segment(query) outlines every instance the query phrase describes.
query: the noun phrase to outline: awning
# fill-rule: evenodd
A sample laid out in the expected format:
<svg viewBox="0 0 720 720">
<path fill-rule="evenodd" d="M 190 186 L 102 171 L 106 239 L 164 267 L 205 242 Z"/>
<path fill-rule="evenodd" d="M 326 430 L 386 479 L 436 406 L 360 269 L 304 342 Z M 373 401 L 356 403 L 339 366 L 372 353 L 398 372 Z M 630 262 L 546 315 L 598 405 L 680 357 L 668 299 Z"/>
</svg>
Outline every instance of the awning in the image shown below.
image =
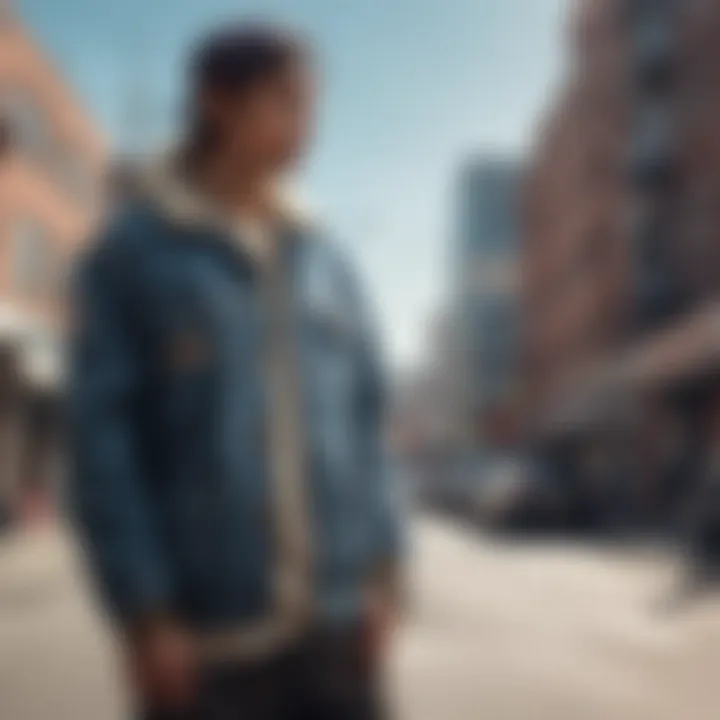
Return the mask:
<svg viewBox="0 0 720 720">
<path fill-rule="evenodd" d="M 611 379 L 619 391 L 631 391 L 636 389 L 653 388 L 672 384 L 715 367 L 720 363 L 720 303 L 715 303 L 678 321 L 666 329 L 657 332 L 624 355 L 610 370 Z"/>
<path fill-rule="evenodd" d="M 720 301 L 709 305 L 678 320 L 666 328 L 655 332 L 583 372 L 578 373 L 536 423 L 536 431 L 541 435 L 557 435 L 582 427 L 621 412 L 633 398 L 643 393 L 670 388 L 686 380 L 720 367 Z"/>
</svg>

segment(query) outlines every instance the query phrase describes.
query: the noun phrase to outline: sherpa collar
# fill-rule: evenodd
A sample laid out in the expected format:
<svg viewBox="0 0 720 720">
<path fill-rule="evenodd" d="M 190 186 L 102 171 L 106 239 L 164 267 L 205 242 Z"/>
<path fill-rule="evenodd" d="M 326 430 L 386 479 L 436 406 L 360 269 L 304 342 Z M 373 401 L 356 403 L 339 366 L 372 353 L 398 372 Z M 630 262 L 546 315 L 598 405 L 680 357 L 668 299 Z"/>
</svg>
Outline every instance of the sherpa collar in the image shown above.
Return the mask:
<svg viewBox="0 0 720 720">
<path fill-rule="evenodd" d="M 178 224 L 189 226 L 221 229 L 237 240 L 254 259 L 261 260 L 267 254 L 267 240 L 250 219 L 247 224 L 230 217 L 197 190 L 181 172 L 180 154 L 176 149 L 163 154 L 151 162 L 141 173 L 141 188 L 147 199 L 165 215 Z M 286 189 L 279 186 L 275 195 L 275 212 L 279 220 L 289 227 L 301 229 L 311 225 L 310 215 Z"/>
</svg>

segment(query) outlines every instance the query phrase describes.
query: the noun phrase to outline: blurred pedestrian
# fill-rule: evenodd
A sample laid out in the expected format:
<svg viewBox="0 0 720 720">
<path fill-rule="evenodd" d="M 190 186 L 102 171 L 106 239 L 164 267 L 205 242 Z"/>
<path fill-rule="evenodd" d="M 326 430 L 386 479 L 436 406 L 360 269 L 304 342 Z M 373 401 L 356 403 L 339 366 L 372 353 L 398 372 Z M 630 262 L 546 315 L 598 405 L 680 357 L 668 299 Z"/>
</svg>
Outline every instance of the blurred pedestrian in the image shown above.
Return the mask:
<svg viewBox="0 0 720 720">
<path fill-rule="evenodd" d="M 720 453 L 716 442 L 709 445 L 706 456 L 696 469 L 696 483 L 687 506 L 683 511 L 682 526 L 686 543 L 687 561 L 687 574 L 685 580 L 686 594 L 695 595 L 720 586 Z"/>
<path fill-rule="evenodd" d="M 312 130 L 316 78 L 311 55 L 304 41 L 273 26 L 226 26 L 203 41 L 191 58 L 187 131 L 178 149 L 153 166 L 78 267 L 71 401 L 73 428 L 73 505 L 95 579 L 123 641 L 141 716 L 151 718 L 381 718 L 381 672 L 396 614 L 399 530 L 381 446 L 382 378 L 365 305 L 353 271 L 313 220 L 287 200 L 281 181 L 297 166 Z"/>
<path fill-rule="evenodd" d="M 720 411 L 720 407 L 714 394 L 702 393 L 690 407 L 694 411 L 689 415 L 692 419 L 682 453 L 678 451 L 674 471 L 685 480 L 685 499 L 679 492 L 679 480 L 675 480 L 678 490 L 678 509 L 677 524 L 683 552 L 678 581 L 666 604 L 671 609 L 675 609 L 691 601 L 696 600 L 717 589 L 720 583 Z"/>
</svg>

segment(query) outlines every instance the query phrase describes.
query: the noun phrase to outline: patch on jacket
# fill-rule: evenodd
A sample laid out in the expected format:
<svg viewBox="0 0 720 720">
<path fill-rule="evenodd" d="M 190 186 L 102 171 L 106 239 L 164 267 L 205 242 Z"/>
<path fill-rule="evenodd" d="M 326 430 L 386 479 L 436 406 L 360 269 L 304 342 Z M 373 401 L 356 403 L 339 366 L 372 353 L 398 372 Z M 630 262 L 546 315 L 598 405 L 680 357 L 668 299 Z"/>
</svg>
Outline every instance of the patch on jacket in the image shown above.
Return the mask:
<svg viewBox="0 0 720 720">
<path fill-rule="evenodd" d="M 211 350 L 209 341 L 206 335 L 196 327 L 176 332 L 170 339 L 166 348 L 166 366 L 174 374 L 186 374 L 201 371 L 207 366 L 211 358 Z"/>
</svg>

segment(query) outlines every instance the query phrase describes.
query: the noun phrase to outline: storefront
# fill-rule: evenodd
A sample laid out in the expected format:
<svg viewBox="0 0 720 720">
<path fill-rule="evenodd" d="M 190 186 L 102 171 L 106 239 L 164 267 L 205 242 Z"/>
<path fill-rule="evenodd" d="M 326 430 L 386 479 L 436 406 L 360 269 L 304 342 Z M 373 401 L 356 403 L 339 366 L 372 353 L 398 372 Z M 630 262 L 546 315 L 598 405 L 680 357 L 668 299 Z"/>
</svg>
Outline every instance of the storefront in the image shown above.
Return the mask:
<svg viewBox="0 0 720 720">
<path fill-rule="evenodd" d="M 591 524 L 667 530 L 679 529 L 690 507 L 706 481 L 716 457 L 720 457 L 720 305 L 713 305 L 679 320 L 675 325 L 652 335 L 575 381 L 573 391 L 566 394 L 564 403 L 559 400 L 537 428 L 539 445 L 571 499 L 574 519 Z"/>
<path fill-rule="evenodd" d="M 62 407 L 60 347 L 49 330 L 6 308 L 0 308 L 0 527 L 19 521 L 35 519 L 49 513 L 59 488 L 62 465 Z"/>
</svg>

